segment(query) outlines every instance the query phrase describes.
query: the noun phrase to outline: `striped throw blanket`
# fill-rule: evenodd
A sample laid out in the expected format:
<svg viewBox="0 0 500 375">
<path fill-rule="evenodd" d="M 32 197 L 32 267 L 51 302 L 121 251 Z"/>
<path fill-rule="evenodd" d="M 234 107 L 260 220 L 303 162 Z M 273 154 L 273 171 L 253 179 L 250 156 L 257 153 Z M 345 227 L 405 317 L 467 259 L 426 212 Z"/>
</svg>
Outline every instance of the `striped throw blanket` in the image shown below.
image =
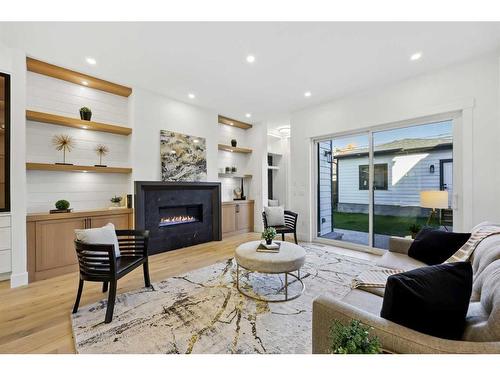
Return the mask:
<svg viewBox="0 0 500 375">
<path fill-rule="evenodd" d="M 384 268 L 378 269 L 370 269 L 363 272 L 352 280 L 351 285 L 352 289 L 361 288 L 384 288 L 386 284 L 388 277 L 392 275 L 404 272 L 403 270 L 388 269 Z"/>
<path fill-rule="evenodd" d="M 454 254 L 444 262 L 447 263 L 468 261 L 479 244 L 485 239 L 493 235 L 500 234 L 500 227 L 495 225 L 484 225 L 480 225 L 473 230 L 470 237 L 466 243 Z"/>
</svg>

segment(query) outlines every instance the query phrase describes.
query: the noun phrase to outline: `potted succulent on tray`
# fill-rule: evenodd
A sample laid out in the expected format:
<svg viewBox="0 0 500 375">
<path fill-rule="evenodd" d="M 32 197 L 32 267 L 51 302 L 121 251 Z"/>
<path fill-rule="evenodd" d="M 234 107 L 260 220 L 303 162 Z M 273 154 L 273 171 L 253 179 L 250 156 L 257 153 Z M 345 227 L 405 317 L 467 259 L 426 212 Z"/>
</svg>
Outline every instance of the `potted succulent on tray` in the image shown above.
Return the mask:
<svg viewBox="0 0 500 375">
<path fill-rule="evenodd" d="M 117 208 L 121 207 L 122 196 L 115 196 L 110 199 L 110 200 L 112 204 L 112 207 L 116 207 Z"/>
<path fill-rule="evenodd" d="M 89 121 L 91 120 L 92 112 L 90 108 L 86 107 L 81 107 L 79 111 L 81 119 L 82 120 Z"/>
<path fill-rule="evenodd" d="M 56 209 L 54 210 L 50 210 L 50 213 L 67 213 L 72 211 L 72 209 L 70 209 L 70 203 L 66 200 L 58 200 L 55 204 Z"/>
<path fill-rule="evenodd" d="M 271 227 L 267 228 L 262 232 L 262 238 L 265 239 L 267 245 L 271 245 L 273 240 L 277 234 L 275 228 Z"/>
<path fill-rule="evenodd" d="M 351 320 L 349 324 L 345 325 L 336 319 L 330 329 L 330 337 L 331 341 L 330 352 L 333 354 L 377 354 L 381 353 L 381 349 L 378 337 L 371 335 L 370 332 L 373 328 L 365 325 L 357 320 Z"/>
</svg>

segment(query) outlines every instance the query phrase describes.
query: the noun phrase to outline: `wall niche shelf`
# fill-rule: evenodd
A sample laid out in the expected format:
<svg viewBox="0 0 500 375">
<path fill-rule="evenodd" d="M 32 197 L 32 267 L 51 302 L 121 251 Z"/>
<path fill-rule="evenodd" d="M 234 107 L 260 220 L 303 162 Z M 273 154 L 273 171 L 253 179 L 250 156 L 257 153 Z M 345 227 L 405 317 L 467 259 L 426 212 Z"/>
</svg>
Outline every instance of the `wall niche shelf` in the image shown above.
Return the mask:
<svg viewBox="0 0 500 375">
<path fill-rule="evenodd" d="M 121 135 L 129 135 L 133 132 L 131 128 L 97 122 L 80 120 L 81 119 L 67 117 L 48 113 L 26 110 L 26 119 L 32 121 L 40 122 L 52 125 L 63 126 L 75 128 L 86 129 L 86 130 L 103 132 Z"/>
<path fill-rule="evenodd" d="M 42 61 L 27 57 L 26 60 L 27 70 L 36 73 L 48 76 L 76 84 L 125 97 L 129 97 L 132 92 L 131 88 L 117 84 L 71 70 L 47 63 Z"/>
<path fill-rule="evenodd" d="M 230 173 L 218 173 L 218 177 L 223 178 L 238 178 L 236 179 L 245 178 L 252 178 L 252 176 L 251 174 L 247 174 L 241 175 Z"/>
<path fill-rule="evenodd" d="M 70 165 L 53 164 L 41 163 L 33 163 L 29 162 L 25 164 L 27 170 L 53 171 L 70 172 L 81 172 L 104 173 L 115 173 L 128 174 L 132 173 L 132 168 L 116 167 L 98 167 L 92 166 Z"/>
<path fill-rule="evenodd" d="M 231 152 L 242 153 L 247 154 L 252 153 L 252 149 L 239 147 L 233 147 L 229 145 L 219 144 L 218 145 L 218 149 L 221 150 Z"/>
<path fill-rule="evenodd" d="M 223 116 L 219 115 L 218 118 L 218 123 L 222 125 L 232 126 L 235 127 L 246 130 L 252 128 L 252 125 L 247 123 L 243 122 L 233 119 Z"/>
</svg>

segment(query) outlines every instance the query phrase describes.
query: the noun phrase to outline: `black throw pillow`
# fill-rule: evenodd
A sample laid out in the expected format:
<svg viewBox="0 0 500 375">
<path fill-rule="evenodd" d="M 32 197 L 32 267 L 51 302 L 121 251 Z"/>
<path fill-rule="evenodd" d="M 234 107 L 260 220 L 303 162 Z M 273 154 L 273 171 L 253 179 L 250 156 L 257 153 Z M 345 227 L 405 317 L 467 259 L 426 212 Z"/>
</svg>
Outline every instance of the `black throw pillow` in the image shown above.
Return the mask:
<svg viewBox="0 0 500 375">
<path fill-rule="evenodd" d="M 419 268 L 414 270 L 390 276 L 387 281 L 381 313 L 381 317 L 423 333 L 442 338 L 456 340 L 461 339 L 465 328 L 465 320 L 470 300 L 472 288 L 472 268 L 470 262 L 457 262 Z"/>
<path fill-rule="evenodd" d="M 423 228 L 416 236 L 408 251 L 408 255 L 413 258 L 430 265 L 440 264 L 444 262 L 466 243 L 470 236 L 470 233 L 460 233 L 448 232 L 431 228 Z"/>
</svg>

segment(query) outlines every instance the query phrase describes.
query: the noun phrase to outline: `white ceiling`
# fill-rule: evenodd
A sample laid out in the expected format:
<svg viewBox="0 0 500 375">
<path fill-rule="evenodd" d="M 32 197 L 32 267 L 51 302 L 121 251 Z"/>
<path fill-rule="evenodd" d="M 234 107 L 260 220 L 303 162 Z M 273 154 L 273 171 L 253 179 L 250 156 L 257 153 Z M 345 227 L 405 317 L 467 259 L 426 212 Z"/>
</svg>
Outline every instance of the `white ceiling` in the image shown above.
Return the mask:
<svg viewBox="0 0 500 375">
<path fill-rule="evenodd" d="M 146 88 L 173 98 L 212 109 L 222 114 L 244 120 L 244 113 L 251 112 L 253 121 L 284 114 L 346 94 L 400 80 L 461 61 L 497 49 L 500 45 L 500 23 L 274 23 L 0 23 L 0 37 L 9 45 L 25 49 L 28 55 L 116 82 Z M 413 63 L 408 57 L 416 51 L 423 51 L 423 58 Z M 84 61 L 86 56 L 96 57 L 97 65 L 91 66 Z M 254 54 L 257 60 L 251 66 L 245 59 L 248 54 Z M 196 99 L 190 100 L 186 95 L 190 92 L 196 93 Z M 311 90 L 312 96 L 306 99 L 303 94 Z"/>
</svg>

